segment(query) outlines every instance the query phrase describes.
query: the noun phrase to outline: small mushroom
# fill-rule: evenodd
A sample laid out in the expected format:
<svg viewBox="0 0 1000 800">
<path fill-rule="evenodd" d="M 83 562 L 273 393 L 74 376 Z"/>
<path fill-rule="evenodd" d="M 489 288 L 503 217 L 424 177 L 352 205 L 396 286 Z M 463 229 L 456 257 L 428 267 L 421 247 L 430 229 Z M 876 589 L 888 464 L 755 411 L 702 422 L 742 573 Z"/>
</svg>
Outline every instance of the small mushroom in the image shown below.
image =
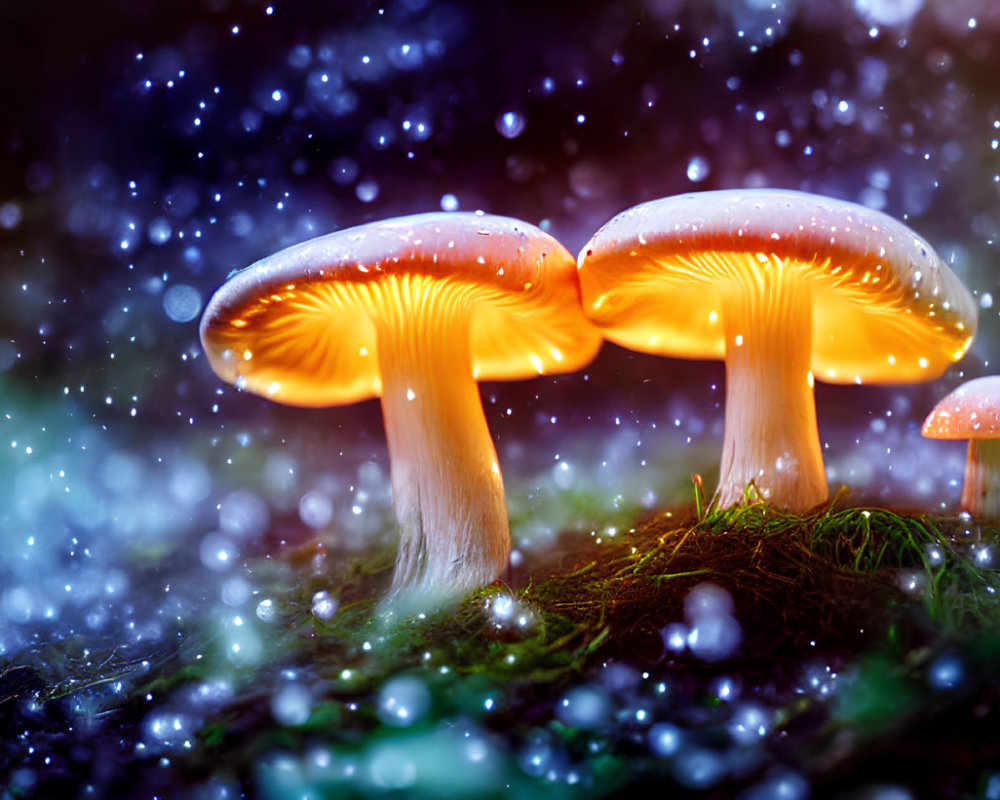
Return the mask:
<svg viewBox="0 0 1000 800">
<path fill-rule="evenodd" d="M 497 579 L 509 560 L 510 534 L 500 470 L 475 381 L 513 379 L 574 370 L 592 360 L 602 337 L 582 315 L 574 258 L 555 240 L 534 226 L 509 218 L 471 213 L 432 213 L 385 220 L 335 232 L 282 250 L 233 275 L 213 296 L 201 321 L 201 340 L 215 373 L 238 387 L 290 405 L 327 407 L 380 396 L 388 447 L 394 504 L 401 535 L 391 593 L 397 608 L 432 607 Z"/>
<path fill-rule="evenodd" d="M 1000 376 L 987 376 L 971 380 L 963 384 L 939 401 L 923 422 L 922 435 L 931 439 L 968 440 L 967 457 L 960 508 L 979 520 L 1000 521 Z"/>
<path fill-rule="evenodd" d="M 815 416 L 813 378 L 836 383 L 900 383 L 933 379 L 968 350 L 976 329 L 976 308 L 972 296 L 926 242 L 901 223 L 877 211 L 831 198 L 785 190 L 727 190 L 696 193 L 656 200 L 625 211 L 606 223 L 583 249 L 578 260 L 584 310 L 611 341 L 636 350 L 691 359 L 724 359 L 726 364 L 726 416 L 719 485 L 713 503 L 719 508 L 741 503 L 751 482 L 760 498 L 794 511 L 804 511 L 826 500 L 828 491 Z"/>
</svg>

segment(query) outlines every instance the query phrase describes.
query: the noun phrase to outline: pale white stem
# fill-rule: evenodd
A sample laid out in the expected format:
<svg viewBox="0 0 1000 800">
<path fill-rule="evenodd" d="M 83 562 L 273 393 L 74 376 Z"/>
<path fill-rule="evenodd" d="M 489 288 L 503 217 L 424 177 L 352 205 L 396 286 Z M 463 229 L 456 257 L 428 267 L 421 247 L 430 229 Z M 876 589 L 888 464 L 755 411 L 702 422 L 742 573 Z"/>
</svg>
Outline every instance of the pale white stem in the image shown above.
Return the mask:
<svg viewBox="0 0 1000 800">
<path fill-rule="evenodd" d="M 407 613 L 433 608 L 495 580 L 506 566 L 510 550 L 509 525 L 500 470 L 473 375 L 469 349 L 468 318 L 443 308 L 444 319 L 433 320 L 425 307 L 377 324 L 378 347 L 383 386 L 382 407 L 388 446 L 394 504 L 401 536 L 389 603 Z"/>
<path fill-rule="evenodd" d="M 726 341 L 726 405 L 724 438 L 719 485 L 712 504 L 719 508 L 743 503 L 747 485 L 753 482 L 758 498 L 795 512 L 808 510 L 829 497 L 818 434 L 811 371 L 811 298 L 808 287 L 786 275 L 780 262 L 759 265 L 752 280 L 731 283 L 723 292 L 722 316 Z"/>
<path fill-rule="evenodd" d="M 968 450 L 961 502 L 961 508 L 977 519 L 989 521 L 1000 521 L 1000 439 L 969 439 Z"/>
</svg>

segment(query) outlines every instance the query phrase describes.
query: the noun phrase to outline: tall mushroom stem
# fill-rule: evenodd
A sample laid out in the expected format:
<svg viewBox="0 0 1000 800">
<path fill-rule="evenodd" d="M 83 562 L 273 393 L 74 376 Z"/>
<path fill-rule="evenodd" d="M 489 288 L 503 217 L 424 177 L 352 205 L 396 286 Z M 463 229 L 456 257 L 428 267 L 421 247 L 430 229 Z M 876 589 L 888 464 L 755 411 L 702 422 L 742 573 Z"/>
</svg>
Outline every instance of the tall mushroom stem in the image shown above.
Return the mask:
<svg viewBox="0 0 1000 800">
<path fill-rule="evenodd" d="M 995 521 L 1000 520 L 1000 466 L 1000 439 L 969 439 L 968 452 L 960 507 L 978 520 Z"/>
<path fill-rule="evenodd" d="M 376 323 L 378 354 L 382 379 L 382 409 L 387 438 L 394 504 L 401 536 L 389 601 L 392 606 L 405 606 L 404 613 L 439 604 L 495 580 L 506 566 L 510 550 L 510 533 L 501 475 L 472 370 L 469 339 L 469 310 L 449 301 L 447 289 L 434 292 L 413 292 L 409 303 Z"/>
<path fill-rule="evenodd" d="M 774 258 L 756 265 L 749 280 L 729 280 L 722 294 L 722 312 L 726 346 L 726 404 L 724 441 L 719 483 L 713 503 L 718 508 L 744 503 L 746 487 L 752 482 L 760 499 L 796 512 L 804 511 L 827 499 L 828 491 L 818 435 L 810 364 L 811 354 L 811 298 L 809 287 L 788 274 L 786 266 Z"/>
</svg>

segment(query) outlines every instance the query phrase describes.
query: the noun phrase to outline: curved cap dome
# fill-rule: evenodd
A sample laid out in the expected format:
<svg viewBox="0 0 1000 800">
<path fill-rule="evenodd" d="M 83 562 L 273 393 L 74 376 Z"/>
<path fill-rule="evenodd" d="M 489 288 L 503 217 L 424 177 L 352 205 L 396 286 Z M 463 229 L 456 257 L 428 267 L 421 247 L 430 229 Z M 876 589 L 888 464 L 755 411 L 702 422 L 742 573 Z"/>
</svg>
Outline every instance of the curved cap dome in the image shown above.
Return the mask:
<svg viewBox="0 0 1000 800">
<path fill-rule="evenodd" d="M 764 270 L 780 270 L 785 278 L 803 282 L 810 292 L 812 319 L 811 368 L 817 378 L 834 383 L 861 382 L 894 383 L 933 379 L 968 350 L 976 330 L 976 305 L 970 293 L 925 240 L 892 217 L 856 204 L 802 192 L 769 189 L 709 191 L 655 200 L 625 211 L 606 223 L 581 251 L 579 273 L 585 312 L 613 341 L 633 349 L 687 358 L 724 358 L 725 350 L 720 293 L 722 284 L 754 287 Z"/>
<path fill-rule="evenodd" d="M 1000 376 L 985 376 L 968 381 L 940 400 L 932 410 L 923 424 L 922 433 L 925 437 L 936 439 L 987 439 L 1000 438 Z"/>
<path fill-rule="evenodd" d="M 577 369 L 593 359 L 602 338 L 581 312 L 575 260 L 555 239 L 534 226 L 511 218 L 474 213 L 427 213 L 374 222 L 328 234 L 282 250 L 233 275 L 211 298 L 201 321 L 201 339 L 213 369 L 222 378 L 248 390 L 288 404 L 314 406 L 348 403 L 380 395 L 381 383 L 376 324 L 414 324 L 414 335 L 450 336 L 449 318 L 456 313 L 468 320 L 473 373 L 476 379 L 514 379 Z"/>
</svg>

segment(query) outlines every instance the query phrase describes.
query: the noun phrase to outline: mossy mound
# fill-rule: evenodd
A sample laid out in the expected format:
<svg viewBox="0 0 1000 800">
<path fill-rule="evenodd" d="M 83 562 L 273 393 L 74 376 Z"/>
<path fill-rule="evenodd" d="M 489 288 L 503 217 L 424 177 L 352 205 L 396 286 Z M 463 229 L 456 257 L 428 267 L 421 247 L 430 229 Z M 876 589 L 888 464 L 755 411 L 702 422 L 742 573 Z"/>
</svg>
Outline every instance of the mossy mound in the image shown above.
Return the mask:
<svg viewBox="0 0 1000 800">
<path fill-rule="evenodd" d="M 510 677 L 500 663 L 514 654 L 521 673 L 530 679 L 557 676 L 561 670 L 581 670 L 590 657 L 628 658 L 639 663 L 658 663 L 665 658 L 662 628 L 683 617 L 684 599 L 695 585 L 709 581 L 730 593 L 747 637 L 736 656 L 746 665 L 796 657 L 814 648 L 851 649 L 906 635 L 912 645 L 927 638 L 975 636 L 1000 624 L 1000 577 L 990 566 L 990 544 L 997 532 L 958 521 L 877 508 L 846 507 L 835 503 L 800 517 L 758 504 L 701 515 L 664 513 L 642 521 L 626 532 L 595 538 L 567 534 L 544 557 L 515 569 L 507 581 L 478 591 L 455 610 L 386 629 L 373 616 L 373 598 L 389 579 L 387 560 L 376 571 L 353 565 L 339 581 L 347 604 L 331 625 L 303 621 L 317 629 L 317 656 L 331 648 L 348 661 L 360 640 L 376 638 L 393 643 L 381 661 L 388 670 L 412 665 L 428 648 L 444 644 L 455 667 Z M 515 598 L 531 609 L 530 636 L 496 623 L 489 611 L 498 596 Z M 540 671 L 525 673 L 527 663 Z"/>
<path fill-rule="evenodd" d="M 57 650 L 0 676 L 0 710 L 8 723 L 43 738 L 64 770 L 34 784 L 38 790 L 62 790 L 68 772 L 93 769 L 93 783 L 119 795 L 222 784 L 261 796 L 506 796 L 513 786 L 521 796 L 603 796 L 627 786 L 637 791 L 668 786 L 680 796 L 730 796 L 788 774 L 811 785 L 814 798 L 884 780 L 946 782 L 940 797 L 961 797 L 989 779 L 995 753 L 983 743 L 985 718 L 1000 710 L 1000 683 L 992 666 L 1000 652 L 1000 576 L 990 567 L 996 529 L 885 509 L 849 507 L 840 499 L 807 515 L 789 515 L 759 503 L 720 512 L 661 513 L 614 534 L 566 535 L 543 556 L 526 557 L 504 581 L 478 591 L 455 608 L 387 625 L 376 603 L 391 579 L 392 553 L 382 551 L 345 562 L 336 577 L 329 574 L 337 556 L 309 543 L 250 565 L 273 616 L 238 623 L 255 629 L 260 658 L 233 669 L 231 621 L 192 620 L 178 628 L 178 645 L 138 661 L 106 654 L 60 659 Z M 694 646 L 685 604 L 704 583 L 729 599 L 738 640 L 711 658 Z M 426 697 L 421 713 L 400 723 L 385 706 L 400 678 L 410 679 Z M 489 747 L 489 769 L 481 781 L 462 755 L 469 740 Z M 313 596 L 338 586 L 340 609 L 327 620 L 313 613 Z M 278 699 L 290 685 L 309 696 L 301 718 L 286 715 Z M 118 770 L 113 780 L 80 759 L 97 753 Z M 599 710 L 592 725 L 573 710 L 582 697 Z M 385 765 L 413 761 L 413 775 L 387 774 Z M 746 734 L 746 708 L 760 717 L 759 734 Z M 910 773 L 887 767 L 886 759 L 909 765 Z M 222 685 L 223 696 L 192 709 Z M 184 737 L 172 737 L 163 725 L 183 727 Z M 684 744 L 668 753 L 670 735 Z"/>
</svg>

